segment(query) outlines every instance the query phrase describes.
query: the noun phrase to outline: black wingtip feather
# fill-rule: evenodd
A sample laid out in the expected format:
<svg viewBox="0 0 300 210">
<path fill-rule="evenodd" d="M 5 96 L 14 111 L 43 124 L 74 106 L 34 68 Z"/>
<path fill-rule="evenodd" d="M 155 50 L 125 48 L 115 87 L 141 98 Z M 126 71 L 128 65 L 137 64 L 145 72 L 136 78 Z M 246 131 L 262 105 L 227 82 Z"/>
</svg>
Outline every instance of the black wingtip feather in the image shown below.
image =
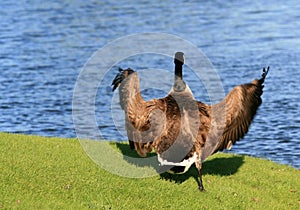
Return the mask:
<svg viewBox="0 0 300 210">
<path fill-rule="evenodd" d="M 112 85 L 113 86 L 112 91 L 116 90 L 124 79 L 130 74 L 134 72 L 135 71 L 129 68 L 124 70 L 123 69 L 119 67 L 118 71 L 120 72 L 116 75 L 116 76 L 112 82 L 111 86 Z"/>
<path fill-rule="evenodd" d="M 266 70 L 266 68 L 263 68 L 263 72 L 261 77 L 263 77 L 259 80 L 261 85 L 262 84 L 263 84 L 268 73 L 270 68 L 270 66 L 268 66 Z"/>
<path fill-rule="evenodd" d="M 267 75 L 269 71 L 270 67 L 268 65 L 267 69 L 263 68 L 263 72 L 262 76 L 264 79 Z"/>
</svg>

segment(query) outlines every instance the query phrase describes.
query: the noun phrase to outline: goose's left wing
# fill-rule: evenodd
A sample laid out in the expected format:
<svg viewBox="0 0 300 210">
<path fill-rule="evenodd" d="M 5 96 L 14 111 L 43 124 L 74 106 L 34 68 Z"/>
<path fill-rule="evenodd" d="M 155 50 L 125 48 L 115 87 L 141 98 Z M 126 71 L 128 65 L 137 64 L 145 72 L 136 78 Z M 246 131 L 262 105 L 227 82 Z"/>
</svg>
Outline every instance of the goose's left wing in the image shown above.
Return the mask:
<svg viewBox="0 0 300 210">
<path fill-rule="evenodd" d="M 127 110 L 127 131 L 134 143 L 134 147 L 140 156 L 145 157 L 147 153 L 152 151 L 152 144 L 162 133 L 165 128 L 166 124 L 166 120 L 164 110 L 166 105 L 160 100 L 155 99 L 150 101 L 144 102 L 146 101 L 138 101 L 140 102 L 135 101 L 131 103 Z"/>
</svg>

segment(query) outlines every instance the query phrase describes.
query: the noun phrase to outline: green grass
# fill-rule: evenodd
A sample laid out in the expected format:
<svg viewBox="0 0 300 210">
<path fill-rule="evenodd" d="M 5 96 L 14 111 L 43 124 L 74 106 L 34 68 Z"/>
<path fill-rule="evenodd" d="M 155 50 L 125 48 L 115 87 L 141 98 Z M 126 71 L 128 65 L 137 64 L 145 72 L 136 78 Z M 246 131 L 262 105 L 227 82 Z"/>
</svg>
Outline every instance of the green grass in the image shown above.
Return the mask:
<svg viewBox="0 0 300 210">
<path fill-rule="evenodd" d="M 32 136 L 0 133 L 0 209 L 129 209 L 300 209 L 300 171 L 288 166 L 276 164 L 270 161 L 251 157 L 219 153 L 209 158 L 204 164 L 203 177 L 205 192 L 198 192 L 195 179 L 197 172 L 193 166 L 185 175 L 174 175 L 164 174 L 146 178 L 137 179 L 122 177 L 112 174 L 95 164 L 85 153 L 78 140 L 72 139 L 51 138 Z M 128 150 L 128 145 L 119 143 L 109 143 L 109 145 L 120 152 L 133 156 L 137 154 Z M 98 144 L 108 144 L 102 142 Z"/>
</svg>

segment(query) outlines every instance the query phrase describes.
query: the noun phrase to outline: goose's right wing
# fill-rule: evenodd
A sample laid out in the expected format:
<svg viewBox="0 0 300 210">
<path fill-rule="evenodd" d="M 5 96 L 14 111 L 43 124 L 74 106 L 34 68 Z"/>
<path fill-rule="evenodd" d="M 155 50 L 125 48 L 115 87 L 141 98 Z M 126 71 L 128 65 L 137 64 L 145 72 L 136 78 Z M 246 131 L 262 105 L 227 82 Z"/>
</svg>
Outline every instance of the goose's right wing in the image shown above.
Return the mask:
<svg viewBox="0 0 300 210">
<path fill-rule="evenodd" d="M 211 126 L 209 135 L 208 140 L 205 144 L 202 156 L 202 160 L 204 160 L 210 155 L 218 151 L 222 151 L 224 149 L 228 149 L 246 134 L 255 115 L 259 106 L 261 105 L 262 101 L 261 96 L 263 92 L 264 82 L 266 76 L 268 72 L 269 68 L 267 70 L 263 69 L 263 73 L 262 78 L 258 80 L 254 80 L 250 83 L 241 85 L 234 87 L 232 91 L 219 103 L 211 106 Z"/>
<path fill-rule="evenodd" d="M 225 99 L 218 104 L 212 106 L 212 111 L 216 110 L 216 114 L 221 115 L 225 110 L 225 124 L 223 128 L 223 133 L 220 138 L 217 146 L 214 152 L 225 149 L 230 149 L 232 144 L 236 143 L 240 139 L 247 133 L 251 123 L 256 113 L 258 108 L 262 102 L 261 96 L 263 92 L 264 82 L 266 76 L 268 72 L 269 68 L 267 70 L 263 69 L 263 74 L 261 80 L 254 80 L 250 83 L 242 85 L 236 86 L 225 98 Z"/>
</svg>

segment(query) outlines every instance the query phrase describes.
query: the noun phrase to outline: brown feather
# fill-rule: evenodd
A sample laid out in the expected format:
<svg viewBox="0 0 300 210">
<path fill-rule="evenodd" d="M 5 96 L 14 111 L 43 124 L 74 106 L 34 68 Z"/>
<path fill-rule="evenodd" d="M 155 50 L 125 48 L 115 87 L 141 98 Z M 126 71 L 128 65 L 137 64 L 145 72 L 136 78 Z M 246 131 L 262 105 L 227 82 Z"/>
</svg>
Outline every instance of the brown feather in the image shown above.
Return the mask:
<svg viewBox="0 0 300 210">
<path fill-rule="evenodd" d="M 226 115 L 226 122 L 222 136 L 221 136 L 218 144 L 214 150 L 214 152 L 220 151 L 227 148 L 230 140 L 234 144 L 246 134 L 259 106 L 261 105 L 262 101 L 260 97 L 262 93 L 263 86 L 257 82 L 259 80 L 255 80 L 251 83 L 237 86 L 226 96 L 224 100 L 217 104 L 212 107 L 218 110 L 217 115 L 221 113 L 218 109 L 225 111 Z M 225 103 L 225 108 L 223 107 Z"/>
</svg>

